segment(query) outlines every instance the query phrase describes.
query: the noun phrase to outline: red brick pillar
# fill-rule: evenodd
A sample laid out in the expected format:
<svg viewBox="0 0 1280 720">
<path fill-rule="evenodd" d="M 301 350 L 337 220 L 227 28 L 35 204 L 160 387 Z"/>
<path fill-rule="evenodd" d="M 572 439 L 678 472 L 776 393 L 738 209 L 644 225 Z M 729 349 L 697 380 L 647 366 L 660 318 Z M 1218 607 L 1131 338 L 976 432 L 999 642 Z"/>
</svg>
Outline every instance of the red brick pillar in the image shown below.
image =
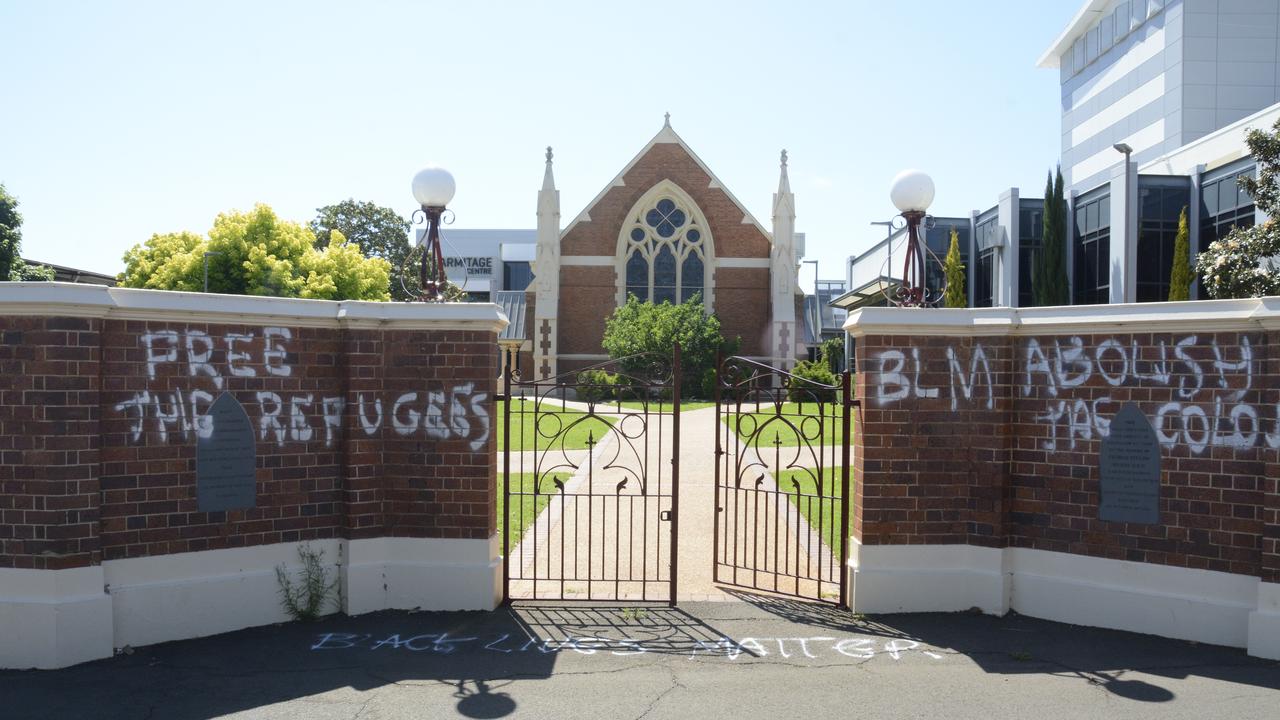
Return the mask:
<svg viewBox="0 0 1280 720">
<path fill-rule="evenodd" d="M 0 347 L 0 567 L 52 570 L 90 566 L 100 563 L 99 527 L 99 343 L 102 320 L 94 318 L 58 317 L 9 317 L 0 321 L 3 343 Z"/>
<path fill-rule="evenodd" d="M 862 402 L 854 445 L 855 494 L 854 536 L 861 544 L 854 562 L 854 606 L 859 611 L 963 610 L 975 606 L 997 614 L 1007 609 L 1002 583 L 1000 548 L 1005 547 L 1009 484 L 1009 339 L 1000 337 L 856 333 L 857 396 Z M 927 582 L 940 574 L 957 573 L 951 593 L 924 592 Z M 909 309 L 879 312 L 913 313 Z"/>
<path fill-rule="evenodd" d="M 1263 496 L 1262 518 L 1263 522 L 1259 568 L 1260 581 L 1256 608 L 1249 616 L 1248 654 L 1271 659 L 1280 659 L 1280 331 L 1274 330 L 1265 334 L 1264 367 L 1258 387 L 1264 388 L 1262 402 L 1273 407 L 1273 413 L 1265 413 L 1273 418 L 1273 426 L 1262 430 L 1271 432 L 1265 437 L 1264 464 L 1264 476 L 1259 480 Z"/>
<path fill-rule="evenodd" d="M 104 590 L 99 529 L 100 497 L 99 451 L 100 341 L 102 322 L 99 318 L 0 315 L 0 590 L 0 667 L 53 668 L 110 655 L 112 648 L 112 602 Z"/>
</svg>

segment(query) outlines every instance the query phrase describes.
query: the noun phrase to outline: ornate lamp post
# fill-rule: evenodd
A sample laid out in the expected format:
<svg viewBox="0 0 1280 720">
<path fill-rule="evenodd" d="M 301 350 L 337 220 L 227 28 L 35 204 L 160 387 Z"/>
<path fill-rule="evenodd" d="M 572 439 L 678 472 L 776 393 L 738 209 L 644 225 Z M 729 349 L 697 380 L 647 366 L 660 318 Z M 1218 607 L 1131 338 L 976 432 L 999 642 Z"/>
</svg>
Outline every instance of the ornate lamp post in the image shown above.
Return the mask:
<svg viewBox="0 0 1280 720">
<path fill-rule="evenodd" d="M 897 305 L 905 307 L 922 307 L 930 304 L 937 298 L 930 298 L 926 282 L 925 249 L 919 234 L 919 227 L 935 194 L 934 183 L 928 175 L 918 170 L 906 170 L 895 176 L 890 193 L 892 202 L 906 221 L 908 232 L 902 278 L 902 284 L 897 293 Z"/>
<path fill-rule="evenodd" d="M 427 226 L 424 250 L 419 270 L 422 293 L 420 300 L 426 302 L 440 302 L 444 300 L 444 288 L 447 282 L 439 233 L 442 215 L 455 193 L 456 187 L 454 178 L 446 169 L 428 165 L 414 176 L 412 183 L 412 192 L 421 209 L 413 212 L 413 220 L 418 223 L 425 222 Z M 428 259 L 435 263 L 435 276 L 429 278 Z"/>
</svg>

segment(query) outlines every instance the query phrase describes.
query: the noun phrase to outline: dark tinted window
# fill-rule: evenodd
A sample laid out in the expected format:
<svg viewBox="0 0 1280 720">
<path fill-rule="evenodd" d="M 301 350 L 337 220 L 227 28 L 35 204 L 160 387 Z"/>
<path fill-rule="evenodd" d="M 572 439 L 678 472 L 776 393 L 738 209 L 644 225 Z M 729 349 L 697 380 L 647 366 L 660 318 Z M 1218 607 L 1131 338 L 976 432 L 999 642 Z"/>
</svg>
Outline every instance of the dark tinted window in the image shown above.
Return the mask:
<svg viewBox="0 0 1280 720">
<path fill-rule="evenodd" d="M 532 274 L 529 263 L 524 261 L 503 262 L 503 289 L 517 291 L 526 290 L 532 281 Z"/>
</svg>

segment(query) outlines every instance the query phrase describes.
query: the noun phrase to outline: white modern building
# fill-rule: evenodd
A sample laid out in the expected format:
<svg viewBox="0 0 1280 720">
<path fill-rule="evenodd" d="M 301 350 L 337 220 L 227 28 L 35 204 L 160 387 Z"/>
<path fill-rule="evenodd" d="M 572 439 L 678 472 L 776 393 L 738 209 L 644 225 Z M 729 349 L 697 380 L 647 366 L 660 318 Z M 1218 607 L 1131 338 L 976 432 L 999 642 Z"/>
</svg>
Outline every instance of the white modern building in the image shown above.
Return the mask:
<svg viewBox="0 0 1280 720">
<path fill-rule="evenodd" d="M 443 228 L 441 234 L 446 271 L 449 281 L 463 289 L 475 301 L 496 301 L 498 293 L 505 291 L 524 291 L 532 280 L 531 265 L 536 249 L 536 231 L 532 229 L 457 229 Z M 415 242 L 421 242 L 424 228 L 415 228 Z"/>
<path fill-rule="evenodd" d="M 1040 57 L 1038 66 L 1058 69 L 1061 92 L 1061 166 L 1068 194 L 1068 273 L 1073 305 L 1167 300 L 1174 240 L 1181 210 L 1187 208 L 1192 255 L 1236 226 L 1248 227 L 1264 219 L 1236 179 L 1257 172 L 1244 139 L 1250 129 L 1270 129 L 1280 118 L 1280 2 L 1275 0 L 1086 0 L 1069 24 Z M 1043 198 L 1025 198 L 1014 188 L 1002 192 L 991 209 L 969 213 L 968 282 L 971 306 L 1024 306 L 1031 303 L 1031 269 L 1040 246 Z M 876 302 L 880 288 L 893 286 L 902 272 L 884 261 L 890 251 L 901 251 L 897 239 L 876 243 L 870 250 L 850 259 L 848 293 L 838 301 L 844 308 Z"/>
</svg>

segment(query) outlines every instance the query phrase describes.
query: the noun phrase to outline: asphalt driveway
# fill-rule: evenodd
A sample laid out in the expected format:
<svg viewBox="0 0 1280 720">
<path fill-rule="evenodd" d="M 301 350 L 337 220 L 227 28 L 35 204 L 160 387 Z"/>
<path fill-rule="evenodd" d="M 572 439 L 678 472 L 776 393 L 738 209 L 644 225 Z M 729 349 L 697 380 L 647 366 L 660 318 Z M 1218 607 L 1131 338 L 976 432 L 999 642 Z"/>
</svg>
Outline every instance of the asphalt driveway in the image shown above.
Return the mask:
<svg viewBox="0 0 1280 720">
<path fill-rule="evenodd" d="M 744 595 L 744 602 L 686 603 L 677 608 L 547 605 L 506 608 L 490 613 L 387 612 L 252 629 L 214 637 L 125 650 L 113 658 L 55 671 L 0 671 L 0 718 L 440 718 L 821 718 L 831 717 L 1012 718 L 1183 717 L 1280 718 L 1280 663 L 1257 660 L 1238 650 L 1047 622 L 1014 615 L 1001 618 L 964 613 L 856 617 L 823 605 Z"/>
</svg>

